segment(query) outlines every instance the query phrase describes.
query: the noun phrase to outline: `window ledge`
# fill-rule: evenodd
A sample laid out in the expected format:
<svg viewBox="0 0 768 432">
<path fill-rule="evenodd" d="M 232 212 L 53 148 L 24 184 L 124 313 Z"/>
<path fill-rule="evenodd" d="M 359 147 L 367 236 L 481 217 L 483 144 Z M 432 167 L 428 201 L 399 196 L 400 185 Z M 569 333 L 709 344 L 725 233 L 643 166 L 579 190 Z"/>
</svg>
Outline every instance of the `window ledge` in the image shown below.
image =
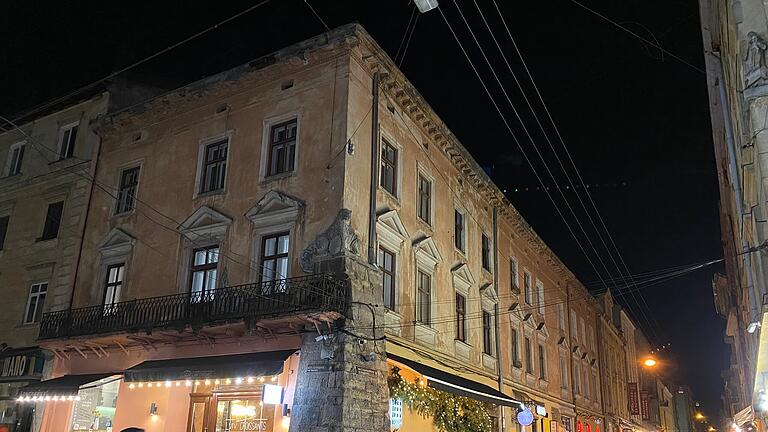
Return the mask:
<svg viewBox="0 0 768 432">
<path fill-rule="evenodd" d="M 223 195 L 226 193 L 226 188 L 220 188 L 222 189 L 218 189 L 210 191 L 198 193 L 195 194 L 194 199 L 204 198 L 212 196 Z"/>
<path fill-rule="evenodd" d="M 540 378 L 538 380 L 538 387 L 541 389 L 547 389 L 549 385 L 549 384 L 548 380 Z"/>
<path fill-rule="evenodd" d="M 384 321 L 385 326 L 384 331 L 388 333 L 400 336 L 402 331 L 401 321 L 403 317 L 398 313 L 392 310 L 385 308 Z"/>
<path fill-rule="evenodd" d="M 19 324 L 14 328 L 21 329 L 27 329 L 39 327 L 39 322 L 36 322 L 32 323 L 25 323 Z"/>
<path fill-rule="evenodd" d="M 398 203 L 399 203 L 399 199 L 398 197 L 379 185 L 378 190 L 382 192 L 385 196 L 392 200 L 393 200 Z"/>
<path fill-rule="evenodd" d="M 471 355 L 471 346 L 465 342 L 458 339 L 454 339 L 454 346 L 455 352 L 457 357 L 468 361 Z"/>
<path fill-rule="evenodd" d="M 422 344 L 426 345 L 430 347 L 434 347 L 436 340 L 437 330 L 425 324 L 416 322 L 415 327 L 415 337 L 416 341 Z"/>
<path fill-rule="evenodd" d="M 260 185 L 264 185 L 276 181 L 292 177 L 297 174 L 295 168 L 293 171 L 285 172 L 271 175 L 263 177 L 260 181 Z"/>
<path fill-rule="evenodd" d="M 128 211 L 126 211 L 118 213 L 115 213 L 110 217 L 114 219 L 127 217 L 132 215 L 136 212 L 134 206 L 134 208 Z"/>
<path fill-rule="evenodd" d="M 430 234 L 434 232 L 434 227 L 428 222 L 424 221 L 424 220 L 417 216 L 417 222 L 422 229 L 429 232 Z"/>
<path fill-rule="evenodd" d="M 483 367 L 487 370 L 495 371 L 497 368 L 497 361 L 496 357 L 493 356 L 483 352 L 482 357 L 482 363 Z"/>
<path fill-rule="evenodd" d="M 47 246 L 56 246 L 58 243 L 58 236 L 53 238 L 48 239 L 36 238 L 35 240 L 35 244 Z"/>
</svg>

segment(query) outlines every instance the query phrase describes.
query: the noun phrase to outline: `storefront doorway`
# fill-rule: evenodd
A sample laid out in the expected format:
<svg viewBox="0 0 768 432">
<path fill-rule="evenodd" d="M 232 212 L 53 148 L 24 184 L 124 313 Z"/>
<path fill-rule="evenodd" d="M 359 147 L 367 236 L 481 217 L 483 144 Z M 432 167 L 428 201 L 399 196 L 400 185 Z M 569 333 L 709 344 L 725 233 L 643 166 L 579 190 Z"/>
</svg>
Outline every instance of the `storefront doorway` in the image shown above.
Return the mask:
<svg viewBox="0 0 768 432">
<path fill-rule="evenodd" d="M 282 409 L 274 404 L 265 403 L 260 387 L 249 389 L 240 388 L 236 391 L 230 391 L 224 390 L 206 394 L 195 393 L 190 395 L 190 405 L 187 432 L 272 432 L 283 428 L 276 428 L 274 423 L 276 411 Z"/>
</svg>

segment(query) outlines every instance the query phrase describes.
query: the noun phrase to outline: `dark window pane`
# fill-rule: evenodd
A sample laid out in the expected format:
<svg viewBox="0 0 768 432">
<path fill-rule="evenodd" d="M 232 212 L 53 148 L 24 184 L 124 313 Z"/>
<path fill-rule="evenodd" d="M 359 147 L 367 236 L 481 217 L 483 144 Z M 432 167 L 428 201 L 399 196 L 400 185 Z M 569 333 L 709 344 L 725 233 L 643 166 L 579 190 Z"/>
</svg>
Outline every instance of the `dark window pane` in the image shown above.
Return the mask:
<svg viewBox="0 0 768 432">
<path fill-rule="evenodd" d="M 269 148 L 267 153 L 269 154 L 267 176 L 269 176 L 294 171 L 295 159 L 296 136 L 297 126 L 297 118 L 271 127 Z"/>
<path fill-rule="evenodd" d="M 206 146 L 202 174 L 202 179 L 200 193 L 204 193 L 219 190 L 224 188 L 226 174 L 226 170 L 228 147 L 228 140 L 224 140 Z"/>
<path fill-rule="evenodd" d="M 397 157 L 397 149 L 392 145 L 386 141 L 382 141 L 381 162 L 381 174 L 380 186 L 393 195 L 396 195 Z"/>
<path fill-rule="evenodd" d="M 139 172 L 139 167 L 136 167 L 124 170 L 121 174 L 120 183 L 117 198 L 116 214 L 128 212 L 134 209 L 136 192 L 138 184 Z"/>
<path fill-rule="evenodd" d="M 58 235 L 63 208 L 63 201 L 59 201 L 48 205 L 43 231 L 40 240 L 47 240 L 56 238 Z"/>
<path fill-rule="evenodd" d="M 9 221 L 9 216 L 2 216 L 4 217 L 0 217 L 0 249 L 1 251 L 4 247 L 5 240 L 6 238 Z"/>
<path fill-rule="evenodd" d="M 383 275 L 382 279 L 383 287 L 383 299 L 385 307 L 391 310 L 395 310 L 395 291 L 396 287 L 395 283 L 396 279 L 395 270 L 395 254 L 381 247 L 379 250 L 379 267 L 381 268 Z"/>
</svg>

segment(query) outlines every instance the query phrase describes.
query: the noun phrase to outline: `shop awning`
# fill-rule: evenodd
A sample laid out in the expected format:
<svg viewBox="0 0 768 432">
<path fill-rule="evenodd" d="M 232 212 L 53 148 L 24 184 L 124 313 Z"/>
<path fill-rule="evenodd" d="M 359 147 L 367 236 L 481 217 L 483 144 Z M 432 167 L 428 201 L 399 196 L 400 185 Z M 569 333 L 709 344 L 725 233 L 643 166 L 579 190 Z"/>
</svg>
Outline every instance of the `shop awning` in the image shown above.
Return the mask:
<svg viewBox="0 0 768 432">
<path fill-rule="evenodd" d="M 283 351 L 276 351 L 219 356 L 200 357 L 146 361 L 126 370 L 124 374 L 125 382 L 140 382 L 169 381 L 191 379 L 209 379 L 247 377 L 273 376 L 281 373 L 286 359 L 297 350 L 285 350 Z"/>
<path fill-rule="evenodd" d="M 101 374 L 67 375 L 57 378 L 31 383 L 20 389 L 19 397 L 38 397 L 55 396 L 60 397 L 77 396 L 78 390 L 98 386 L 110 381 L 107 378 L 120 374 L 110 373 L 101 373 Z"/>
<path fill-rule="evenodd" d="M 433 368 L 422 363 L 393 354 L 388 353 L 388 358 L 402 364 L 424 376 L 427 381 L 427 385 L 433 388 L 447 392 L 498 405 L 502 405 L 516 408 L 521 406 L 521 402 L 516 400 L 493 388 L 477 382 Z"/>
</svg>

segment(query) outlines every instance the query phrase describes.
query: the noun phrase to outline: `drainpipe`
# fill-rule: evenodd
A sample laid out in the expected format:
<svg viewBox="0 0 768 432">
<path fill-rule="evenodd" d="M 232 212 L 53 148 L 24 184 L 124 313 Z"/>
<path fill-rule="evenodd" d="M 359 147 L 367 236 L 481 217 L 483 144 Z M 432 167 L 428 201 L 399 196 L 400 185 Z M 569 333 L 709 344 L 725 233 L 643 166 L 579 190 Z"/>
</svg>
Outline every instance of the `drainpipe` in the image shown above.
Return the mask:
<svg viewBox="0 0 768 432">
<path fill-rule="evenodd" d="M 743 201 L 740 179 L 736 157 L 736 148 L 730 115 L 730 105 L 726 94 L 722 60 L 712 52 L 711 56 L 717 63 L 717 67 L 713 68 L 717 73 L 717 82 L 726 138 L 726 144 L 729 162 L 729 170 L 731 174 L 731 182 L 733 186 L 737 204 L 740 230 L 739 235 L 741 242 L 742 252 L 746 251 L 749 247 L 744 240 L 742 235 L 743 231 L 742 211 Z M 748 288 L 749 292 L 754 290 L 754 284 L 749 254 L 743 254 L 742 257 L 747 277 Z M 760 309 L 757 296 L 752 295 L 752 303 L 753 312 L 752 319 L 757 320 Z"/>
<path fill-rule="evenodd" d="M 572 430 L 576 430 L 576 424 L 578 420 L 578 414 L 576 410 L 575 380 L 574 374 L 573 353 L 573 338 L 571 334 L 572 324 L 571 317 L 572 319 L 571 308 L 570 283 L 566 283 L 566 313 L 568 324 L 567 332 L 569 345 L 568 355 L 570 378 L 570 384 L 573 407 L 575 415 L 573 419 Z"/>
<path fill-rule="evenodd" d="M 504 391 L 502 358 L 500 336 L 500 322 L 499 305 L 497 301 L 494 309 L 495 319 L 495 345 L 497 361 L 498 381 L 499 391 L 503 393 Z M 494 205 L 492 214 L 493 218 L 493 279 L 494 289 L 498 296 L 499 290 L 498 283 L 499 279 L 498 244 L 498 207 Z M 501 431 L 505 430 L 505 412 L 503 404 L 500 408 L 500 425 Z"/>
<path fill-rule="evenodd" d="M 608 413 L 606 412 L 605 399 L 605 386 L 602 379 L 607 378 L 605 371 L 605 356 L 603 343 L 599 343 L 599 341 L 603 341 L 601 316 L 597 316 L 596 324 L 598 356 L 600 372 L 599 376 L 600 382 L 601 408 L 605 417 L 604 419 L 605 423 L 608 423 Z M 607 431 L 607 428 L 603 429 Z"/>
<path fill-rule="evenodd" d="M 368 263 L 372 265 L 376 265 L 376 243 L 377 239 L 376 232 L 376 196 L 379 176 L 378 169 L 379 136 L 378 117 L 379 91 L 380 72 L 376 71 L 373 75 L 372 82 L 372 98 L 371 117 L 372 121 L 371 144 L 371 167 L 369 217 L 368 248 Z"/>
</svg>

